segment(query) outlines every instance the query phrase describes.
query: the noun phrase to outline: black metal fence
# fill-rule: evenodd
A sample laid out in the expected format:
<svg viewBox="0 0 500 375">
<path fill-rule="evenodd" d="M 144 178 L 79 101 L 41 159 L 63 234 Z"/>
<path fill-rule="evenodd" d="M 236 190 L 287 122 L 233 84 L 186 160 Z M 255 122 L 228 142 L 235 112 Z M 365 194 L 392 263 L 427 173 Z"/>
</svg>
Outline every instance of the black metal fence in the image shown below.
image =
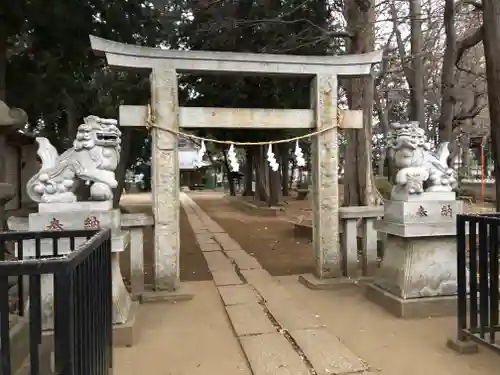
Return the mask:
<svg viewBox="0 0 500 375">
<path fill-rule="evenodd" d="M 41 278 L 53 275 L 53 319 L 54 323 L 53 336 L 53 373 L 64 375 L 108 375 L 112 365 L 112 295 L 111 262 L 111 237 L 109 230 L 96 231 L 9 232 L 0 234 L 0 375 L 12 375 L 9 327 L 9 312 L 24 316 L 25 304 L 25 289 L 29 301 L 27 309 L 29 324 L 29 374 L 34 375 L 41 375 L 40 360 L 40 349 L 42 342 L 42 297 Z M 13 277 L 17 277 L 17 300 L 15 311 L 12 311 L 11 296 L 9 292 L 9 284 Z M 33 240 L 35 255 L 34 259 L 23 260 L 27 240 Z M 60 240 L 69 241 L 70 253 L 60 254 Z M 17 257 L 9 257 L 5 254 L 12 254 L 13 248 L 12 244 L 17 244 Z M 52 251 L 50 257 L 45 253 L 47 240 Z M 79 239 L 87 240 L 79 247 L 74 243 Z M 27 289 L 23 284 L 27 282 Z"/>
<path fill-rule="evenodd" d="M 470 339 L 488 346 L 500 352 L 500 346 L 497 340 L 500 329 L 499 322 L 499 250 L 500 214 L 496 214 L 472 215 L 457 215 L 457 257 L 458 279 L 458 340 L 465 341 Z"/>
</svg>

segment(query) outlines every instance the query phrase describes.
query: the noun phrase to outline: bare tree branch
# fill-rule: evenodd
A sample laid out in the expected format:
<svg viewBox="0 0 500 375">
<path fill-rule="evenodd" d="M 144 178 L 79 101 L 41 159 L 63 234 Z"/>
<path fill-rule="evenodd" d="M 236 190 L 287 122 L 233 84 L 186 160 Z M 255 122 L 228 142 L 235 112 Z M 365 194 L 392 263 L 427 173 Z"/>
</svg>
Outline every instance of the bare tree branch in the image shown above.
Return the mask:
<svg viewBox="0 0 500 375">
<path fill-rule="evenodd" d="M 472 33 L 463 39 L 457 42 L 457 51 L 455 64 L 458 64 L 466 51 L 469 49 L 482 42 L 484 34 L 484 28 L 485 27 L 481 26 Z"/>
</svg>

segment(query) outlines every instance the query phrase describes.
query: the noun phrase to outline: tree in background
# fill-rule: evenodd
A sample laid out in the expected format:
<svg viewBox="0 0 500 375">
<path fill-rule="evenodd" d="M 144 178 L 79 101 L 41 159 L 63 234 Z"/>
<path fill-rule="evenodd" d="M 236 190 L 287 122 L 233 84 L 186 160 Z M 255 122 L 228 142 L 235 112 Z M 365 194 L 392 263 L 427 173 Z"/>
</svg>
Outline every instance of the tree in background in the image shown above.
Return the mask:
<svg viewBox="0 0 500 375">
<path fill-rule="evenodd" d="M 493 0 L 483 0 L 482 5 L 483 11 L 484 45 L 487 73 L 488 99 L 490 115 L 491 127 L 492 148 L 495 168 L 494 171 L 496 182 L 496 196 L 500 198 L 500 130 L 498 126 L 500 123 L 500 2 Z M 496 200 L 496 212 L 500 211 L 500 201 Z"/>
<path fill-rule="evenodd" d="M 180 43 L 183 47 L 194 50 L 211 50 L 235 52 L 276 53 L 308 55 L 323 55 L 336 52 L 339 37 L 346 36 L 345 32 L 339 31 L 340 26 L 332 16 L 332 6 L 324 0 L 311 2 L 300 0 L 272 1 L 259 2 L 251 1 L 229 1 L 203 2 L 186 0 L 182 2 L 193 16 L 184 18 L 179 34 Z M 309 108 L 309 78 L 283 79 L 264 77 L 220 76 L 201 76 L 186 75 L 181 78 L 181 83 L 191 95 L 181 95 L 181 104 L 188 106 L 203 106 L 261 108 Z M 290 144 L 274 148 L 274 152 L 281 161 L 282 171 L 274 172 L 270 171 L 265 160 L 266 147 L 247 147 L 245 151 L 246 158 L 245 177 L 246 194 L 250 194 L 253 171 L 256 176 L 256 188 L 257 198 L 270 204 L 278 204 L 282 192 L 287 193 Z M 276 139 L 299 134 L 291 130 L 284 131 L 270 130 L 263 131 L 223 130 L 211 129 L 209 135 L 218 139 L 230 139 L 238 141 L 262 141 Z"/>
<path fill-rule="evenodd" d="M 96 57 L 90 47 L 88 36 L 92 34 L 127 43 L 158 47 L 166 38 L 163 32 L 168 31 L 165 20 L 160 19 L 161 14 L 145 1 L 137 0 L 122 1 L 115 0 L 60 1 L 54 0 L 9 0 L 1 16 L 10 22 L 2 23 L 0 35 L 0 92 L 6 92 L 5 98 L 9 105 L 22 108 L 28 113 L 31 127 L 50 139 L 60 151 L 71 146 L 77 128 L 85 116 L 93 114 L 103 117 L 117 118 L 119 104 L 127 103 L 148 104 L 150 94 L 148 73 L 115 72 L 106 67 L 102 58 Z M 132 137 L 133 129 L 125 128 L 123 132 L 123 143 L 121 163 L 117 171 L 117 180 L 123 183 L 126 166 L 134 162 L 140 150 L 145 135 Z M 122 189 L 119 185 L 115 199 L 117 205 Z"/>
</svg>

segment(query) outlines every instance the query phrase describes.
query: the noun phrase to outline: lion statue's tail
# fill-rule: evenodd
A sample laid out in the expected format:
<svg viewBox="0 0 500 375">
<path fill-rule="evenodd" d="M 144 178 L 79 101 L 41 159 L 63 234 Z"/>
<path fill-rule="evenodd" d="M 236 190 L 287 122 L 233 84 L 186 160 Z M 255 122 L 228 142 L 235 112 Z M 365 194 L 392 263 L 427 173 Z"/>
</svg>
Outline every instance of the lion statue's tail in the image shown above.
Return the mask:
<svg viewBox="0 0 500 375">
<path fill-rule="evenodd" d="M 54 146 L 50 142 L 47 138 L 43 137 L 37 137 L 36 140 L 39 146 L 37 153 L 40 158 L 42 163 L 41 170 L 53 169 L 56 165 L 58 156 L 59 156 L 58 152 Z"/>
<path fill-rule="evenodd" d="M 449 144 L 449 142 L 444 142 L 439 144 L 436 148 L 435 153 L 436 158 L 437 158 L 442 166 L 448 167 L 448 159 L 450 155 Z"/>
</svg>

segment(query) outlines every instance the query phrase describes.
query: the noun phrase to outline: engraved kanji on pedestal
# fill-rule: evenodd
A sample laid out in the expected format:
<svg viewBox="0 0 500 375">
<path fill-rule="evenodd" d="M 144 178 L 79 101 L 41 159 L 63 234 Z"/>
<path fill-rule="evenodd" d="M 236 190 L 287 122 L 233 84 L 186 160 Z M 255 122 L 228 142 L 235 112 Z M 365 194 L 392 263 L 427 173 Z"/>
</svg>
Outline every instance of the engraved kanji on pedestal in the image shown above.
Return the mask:
<svg viewBox="0 0 500 375">
<path fill-rule="evenodd" d="M 87 229 L 100 229 L 101 227 L 100 220 L 95 216 L 88 216 L 84 221 L 84 228 Z"/>
<path fill-rule="evenodd" d="M 60 223 L 60 220 L 54 217 L 52 219 L 46 227 L 46 230 L 49 231 L 60 231 L 64 230 L 64 228 L 63 224 Z"/>
</svg>

